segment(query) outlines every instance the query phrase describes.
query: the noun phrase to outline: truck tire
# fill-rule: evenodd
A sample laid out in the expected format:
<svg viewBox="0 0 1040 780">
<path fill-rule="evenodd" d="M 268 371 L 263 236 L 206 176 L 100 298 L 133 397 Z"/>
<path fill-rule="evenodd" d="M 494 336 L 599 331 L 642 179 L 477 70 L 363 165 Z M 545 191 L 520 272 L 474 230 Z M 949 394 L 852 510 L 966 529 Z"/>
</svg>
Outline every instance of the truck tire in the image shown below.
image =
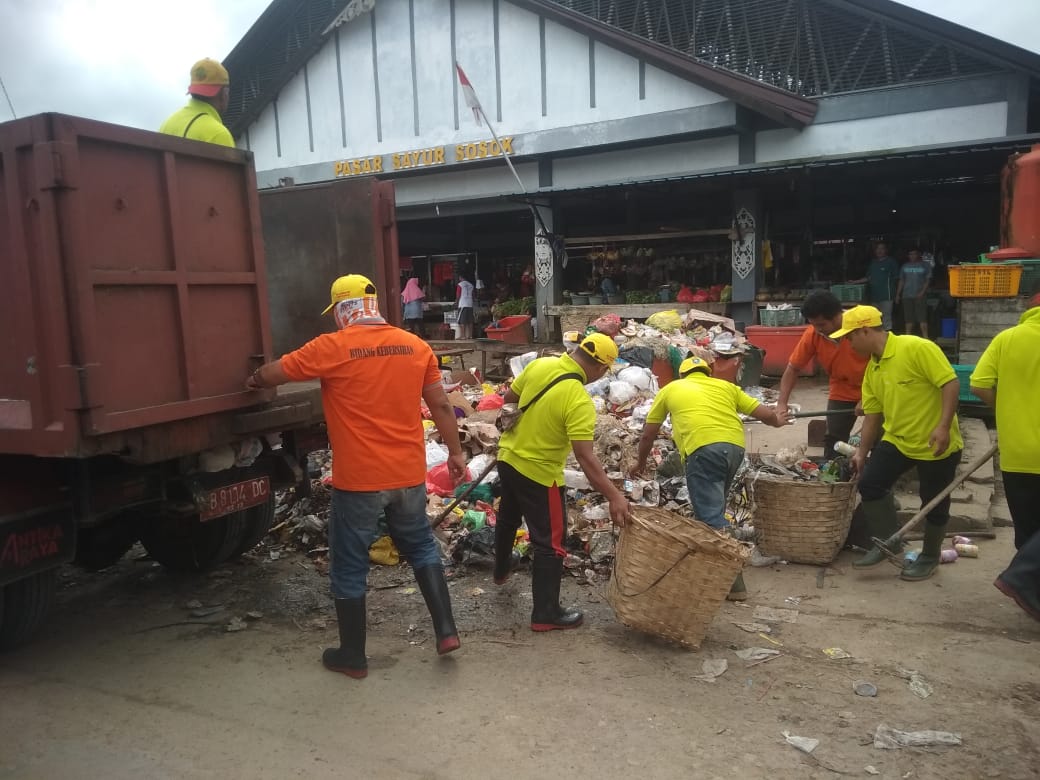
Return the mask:
<svg viewBox="0 0 1040 780">
<path fill-rule="evenodd" d="M 10 650 L 26 643 L 38 629 L 50 611 L 57 585 L 57 569 L 51 569 L 0 587 L 0 651 Z"/>
<path fill-rule="evenodd" d="M 82 529 L 78 532 L 75 564 L 91 572 L 98 571 L 110 567 L 119 561 L 138 539 L 138 525 L 130 515 L 124 515 L 103 526 Z"/>
<path fill-rule="evenodd" d="M 246 531 L 242 541 L 231 557 L 236 558 L 254 548 L 268 533 L 273 523 L 275 512 L 275 500 L 273 494 L 265 503 L 245 510 L 245 521 Z"/>
<path fill-rule="evenodd" d="M 187 519 L 154 519 L 145 523 L 141 531 L 141 542 L 151 557 L 165 567 L 180 571 L 205 571 L 231 558 L 242 544 L 247 534 L 246 511 L 241 511 L 202 523 L 197 516 Z"/>
</svg>

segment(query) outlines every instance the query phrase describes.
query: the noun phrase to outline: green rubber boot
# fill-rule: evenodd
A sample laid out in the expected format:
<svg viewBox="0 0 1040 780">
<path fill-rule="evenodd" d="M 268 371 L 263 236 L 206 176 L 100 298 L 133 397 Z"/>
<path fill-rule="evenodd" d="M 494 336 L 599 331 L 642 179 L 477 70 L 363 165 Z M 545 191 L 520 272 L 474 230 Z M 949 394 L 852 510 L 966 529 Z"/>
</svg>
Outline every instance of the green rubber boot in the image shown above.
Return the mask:
<svg viewBox="0 0 1040 780">
<path fill-rule="evenodd" d="M 898 528 L 898 522 L 893 494 L 889 493 L 880 499 L 861 502 L 868 530 L 871 536 L 884 540 L 889 538 Z M 883 551 L 875 545 L 860 559 L 853 562 L 852 566 L 856 569 L 872 568 L 886 561 L 887 557 Z M 890 551 L 895 554 L 901 554 L 904 544 L 900 541 L 889 545 Z"/>
<path fill-rule="evenodd" d="M 938 526 L 926 521 L 922 551 L 915 560 L 904 568 L 900 574 L 900 578 L 907 581 L 919 581 L 927 579 L 933 574 L 940 563 L 941 548 L 945 535 L 945 524 Z"/>
</svg>

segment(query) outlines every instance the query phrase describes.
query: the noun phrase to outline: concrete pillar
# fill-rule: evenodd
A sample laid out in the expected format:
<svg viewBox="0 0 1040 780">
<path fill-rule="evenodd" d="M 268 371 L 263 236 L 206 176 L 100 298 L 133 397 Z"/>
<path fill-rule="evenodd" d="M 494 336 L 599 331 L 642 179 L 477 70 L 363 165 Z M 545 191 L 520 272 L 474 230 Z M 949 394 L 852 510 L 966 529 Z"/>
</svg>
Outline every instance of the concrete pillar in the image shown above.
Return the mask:
<svg viewBox="0 0 1040 780">
<path fill-rule="evenodd" d="M 555 320 L 547 315 L 547 307 L 562 302 L 562 257 L 553 252 L 552 244 L 542 233 L 542 224 L 535 218 L 534 223 L 534 248 L 536 283 L 535 292 L 537 331 L 539 341 L 546 342 L 557 340 L 555 330 L 551 324 Z M 535 207 L 538 211 L 545 229 L 552 233 L 554 229 L 554 217 L 551 205 L 540 205 Z"/>
<path fill-rule="evenodd" d="M 754 299 L 763 278 L 761 248 L 763 224 L 760 192 L 756 189 L 735 191 L 733 199 L 733 210 L 740 236 L 731 242 L 732 286 L 732 299 L 731 310 L 733 319 L 749 324 L 754 322 Z"/>
</svg>

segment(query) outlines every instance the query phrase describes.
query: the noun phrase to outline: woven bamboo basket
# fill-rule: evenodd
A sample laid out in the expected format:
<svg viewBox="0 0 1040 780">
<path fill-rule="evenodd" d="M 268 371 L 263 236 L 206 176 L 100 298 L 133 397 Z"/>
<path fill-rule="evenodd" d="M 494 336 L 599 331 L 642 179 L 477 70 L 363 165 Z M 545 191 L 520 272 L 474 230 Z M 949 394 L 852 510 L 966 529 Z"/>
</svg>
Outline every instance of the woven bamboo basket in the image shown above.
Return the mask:
<svg viewBox="0 0 1040 780">
<path fill-rule="evenodd" d="M 621 622 L 635 629 L 697 649 L 743 566 L 748 551 L 735 540 L 719 533 L 701 523 L 664 510 L 650 507 L 633 507 L 631 519 L 621 534 L 616 553 L 614 568 L 607 590 L 607 598 Z"/>
<path fill-rule="evenodd" d="M 809 564 L 827 564 L 834 560 L 847 538 L 855 505 L 856 490 L 853 482 L 826 483 L 798 481 L 790 478 L 762 474 L 749 480 L 755 506 L 753 518 L 760 551 L 765 555 L 777 555 L 790 562 Z"/>
</svg>

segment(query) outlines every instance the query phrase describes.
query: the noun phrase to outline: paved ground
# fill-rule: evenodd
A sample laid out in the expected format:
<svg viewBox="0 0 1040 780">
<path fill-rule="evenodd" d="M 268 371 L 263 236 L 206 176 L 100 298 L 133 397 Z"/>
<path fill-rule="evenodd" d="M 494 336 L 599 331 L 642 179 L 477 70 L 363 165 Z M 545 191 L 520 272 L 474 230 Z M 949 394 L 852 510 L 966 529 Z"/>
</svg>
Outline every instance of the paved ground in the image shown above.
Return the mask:
<svg viewBox="0 0 1040 780">
<path fill-rule="evenodd" d="M 999 529 L 996 541 L 981 541 L 981 557 L 944 566 L 932 581 L 901 583 L 890 565 L 865 574 L 851 571 L 847 552 L 830 568 L 791 565 L 747 570 L 752 597 L 747 606 L 725 605 L 699 652 L 682 651 L 619 626 L 602 598 L 602 586 L 565 582 L 565 597 L 586 609 L 587 625 L 578 631 L 535 636 L 525 627 L 530 607 L 529 579 L 523 573 L 499 590 L 481 568 L 471 568 L 450 585 L 464 641 L 462 651 L 438 660 L 420 597 L 405 567 L 374 571 L 370 599 L 370 677 L 360 682 L 323 671 L 318 658 L 336 633 L 325 581 L 303 557 L 257 554 L 204 577 L 173 576 L 133 554 L 112 570 L 88 576 L 69 569 L 56 615 L 34 645 L 0 659 L 0 778 L 232 778 L 343 777 L 418 778 L 478 777 L 823 778 L 839 775 L 866 776 L 869 765 L 886 778 L 1033 778 L 1040 763 L 1040 628 L 990 585 L 1011 553 L 1010 529 Z M 960 733 L 962 746 L 888 750 L 873 747 L 873 733 L 881 722 L 902 730 L 937 729 Z M 736 628 L 759 606 L 798 610 L 794 623 L 776 623 L 768 640 Z M 804 434 L 804 428 L 779 432 L 755 426 L 753 448 L 774 447 Z M 780 650 L 780 657 L 750 667 L 733 652 L 753 645 Z M 708 659 L 727 659 L 729 669 L 713 684 L 693 679 Z M 917 670 L 934 691 L 924 700 L 912 693 L 901 669 Z M 821 741 L 810 757 L 784 743 L 783 731 Z M 224 626 L 252 610 L 263 614 L 244 630 L 229 634 Z M 877 698 L 855 696 L 856 679 L 876 684 Z M 211 615 L 191 616 L 190 602 L 222 608 Z M 837 646 L 852 658 L 830 659 L 821 650 Z M 803 407 L 819 399 L 802 393 Z"/>
</svg>

